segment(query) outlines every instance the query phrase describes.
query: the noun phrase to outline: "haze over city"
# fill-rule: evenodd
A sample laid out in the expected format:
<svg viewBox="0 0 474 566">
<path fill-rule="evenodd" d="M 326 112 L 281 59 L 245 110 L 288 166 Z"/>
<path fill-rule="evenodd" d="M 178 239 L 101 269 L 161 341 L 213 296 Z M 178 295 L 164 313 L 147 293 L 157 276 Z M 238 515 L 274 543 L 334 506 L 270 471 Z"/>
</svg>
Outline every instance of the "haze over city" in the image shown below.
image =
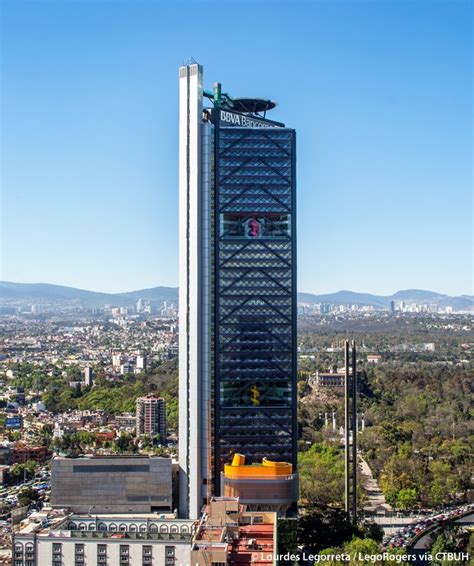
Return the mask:
<svg viewBox="0 0 474 566">
<path fill-rule="evenodd" d="M 271 11 L 265 2 L 252 4 L 252 14 L 236 12 L 233 3 L 187 3 L 184 19 L 182 3 L 118 3 L 2 2 L 2 65 L 2 280 L 25 282 L 48 282 L 110 293 L 178 283 L 178 191 L 177 66 L 191 56 L 206 66 L 206 88 L 221 80 L 225 93 L 274 97 L 279 104 L 273 115 L 295 128 L 298 137 L 298 290 L 325 294 L 342 288 L 387 295 L 404 288 L 431 289 L 454 296 L 472 292 L 472 250 L 471 163 L 472 159 L 471 10 L 470 2 L 437 2 L 273 3 Z"/>
</svg>

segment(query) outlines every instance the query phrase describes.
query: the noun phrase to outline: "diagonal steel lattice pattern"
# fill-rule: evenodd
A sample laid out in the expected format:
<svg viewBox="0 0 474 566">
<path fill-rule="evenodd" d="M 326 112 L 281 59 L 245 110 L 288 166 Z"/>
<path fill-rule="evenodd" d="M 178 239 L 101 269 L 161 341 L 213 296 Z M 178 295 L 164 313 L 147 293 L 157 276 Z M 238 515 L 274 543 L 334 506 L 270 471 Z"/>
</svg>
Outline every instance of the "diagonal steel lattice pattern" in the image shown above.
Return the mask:
<svg viewBox="0 0 474 566">
<path fill-rule="evenodd" d="M 295 135 L 293 130 L 280 128 L 246 128 L 228 127 L 219 129 L 216 156 L 216 222 L 221 225 L 216 231 L 215 263 L 216 291 L 215 334 L 215 415 L 216 465 L 220 468 L 237 452 L 245 454 L 251 462 L 259 462 L 264 457 L 296 464 L 296 354 L 295 350 L 296 328 L 295 312 L 296 300 L 295 213 Z M 230 235 L 225 228 L 228 217 L 235 222 L 249 222 L 253 217 L 257 222 L 254 235 Z M 261 232 L 259 223 L 271 223 L 273 218 L 278 218 L 279 225 L 285 228 L 271 234 Z"/>
</svg>

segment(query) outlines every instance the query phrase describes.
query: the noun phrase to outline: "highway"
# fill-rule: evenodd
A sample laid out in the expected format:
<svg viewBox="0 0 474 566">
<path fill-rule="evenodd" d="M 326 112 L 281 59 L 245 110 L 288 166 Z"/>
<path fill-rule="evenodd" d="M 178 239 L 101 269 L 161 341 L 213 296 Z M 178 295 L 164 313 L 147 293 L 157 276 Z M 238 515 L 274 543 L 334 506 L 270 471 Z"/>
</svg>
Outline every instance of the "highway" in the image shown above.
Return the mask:
<svg viewBox="0 0 474 566">
<path fill-rule="evenodd" d="M 474 504 L 469 504 L 453 509 L 447 510 L 432 516 L 423 518 L 408 525 L 396 533 L 386 542 L 386 546 L 390 548 L 405 548 L 408 554 L 420 557 L 410 561 L 411 564 L 416 565 L 429 562 L 421 556 L 428 554 L 431 545 L 432 535 L 445 524 L 449 522 L 453 522 L 468 527 L 474 526 Z"/>
</svg>

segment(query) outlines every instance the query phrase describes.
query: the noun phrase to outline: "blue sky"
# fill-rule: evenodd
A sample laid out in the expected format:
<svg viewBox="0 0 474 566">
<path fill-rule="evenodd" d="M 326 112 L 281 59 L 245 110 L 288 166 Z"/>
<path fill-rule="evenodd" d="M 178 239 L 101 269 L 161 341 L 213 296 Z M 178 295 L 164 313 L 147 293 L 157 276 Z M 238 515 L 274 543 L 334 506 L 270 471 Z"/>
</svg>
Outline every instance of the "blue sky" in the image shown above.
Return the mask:
<svg viewBox="0 0 474 566">
<path fill-rule="evenodd" d="M 307 292 L 330 292 L 342 289 L 388 294 L 402 288 L 423 288 L 451 294 L 472 293 L 472 4 L 467 1 L 276 1 L 245 2 L 79 1 L 2 1 L 1 133 L 2 137 L 2 279 L 23 282 L 48 282 L 106 291 L 122 291 L 178 283 L 178 200 L 177 109 L 178 65 L 191 56 L 204 66 L 206 87 L 219 79 L 225 91 L 237 96 L 266 96 L 279 101 L 273 117 L 298 130 L 298 288 Z"/>
</svg>

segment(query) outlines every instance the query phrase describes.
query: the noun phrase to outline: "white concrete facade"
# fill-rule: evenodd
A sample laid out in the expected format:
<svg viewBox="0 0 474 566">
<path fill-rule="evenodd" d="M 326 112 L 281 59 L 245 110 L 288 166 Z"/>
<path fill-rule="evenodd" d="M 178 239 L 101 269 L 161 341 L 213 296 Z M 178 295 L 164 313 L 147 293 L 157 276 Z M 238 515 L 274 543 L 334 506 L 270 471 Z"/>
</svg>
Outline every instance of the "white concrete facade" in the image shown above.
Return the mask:
<svg viewBox="0 0 474 566">
<path fill-rule="evenodd" d="M 50 529 L 43 529 L 38 532 L 20 532 L 15 534 L 13 549 L 13 566 L 88 566 L 92 565 L 115 566 L 190 566 L 190 550 L 195 527 L 195 522 L 169 519 L 161 520 L 155 515 L 132 516 L 128 515 L 89 516 L 85 515 L 72 515 Z"/>
<path fill-rule="evenodd" d="M 195 64 L 180 67 L 179 74 L 179 239 L 180 244 L 179 285 L 179 459 L 180 468 L 179 495 L 179 512 L 181 517 L 198 518 L 202 507 L 207 473 L 207 378 L 203 373 L 202 345 L 206 334 L 202 332 L 207 300 L 204 305 L 202 298 L 208 287 L 207 282 L 208 270 L 203 260 L 207 255 L 207 247 L 203 248 L 203 231 L 207 225 L 207 215 L 203 208 L 208 200 L 201 198 L 209 193 L 204 178 L 207 169 L 203 165 L 207 155 L 202 148 L 203 125 L 202 121 L 203 101 L 202 66 Z"/>
</svg>

